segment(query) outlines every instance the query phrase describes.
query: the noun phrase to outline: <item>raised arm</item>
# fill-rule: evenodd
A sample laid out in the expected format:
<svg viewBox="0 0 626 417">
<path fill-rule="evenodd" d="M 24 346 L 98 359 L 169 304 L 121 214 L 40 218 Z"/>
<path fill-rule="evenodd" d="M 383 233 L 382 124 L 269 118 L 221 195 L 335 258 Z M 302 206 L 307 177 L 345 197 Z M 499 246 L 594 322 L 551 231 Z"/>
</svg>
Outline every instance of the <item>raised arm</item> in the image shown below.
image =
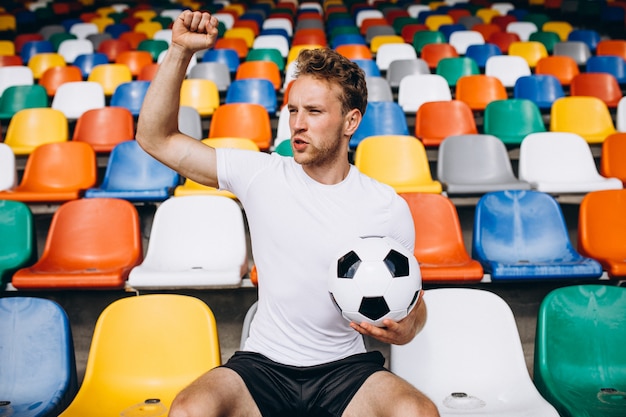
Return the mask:
<svg viewBox="0 0 626 417">
<path fill-rule="evenodd" d="M 197 51 L 213 47 L 218 35 L 218 20 L 205 12 L 194 12 L 187 10 L 181 13 L 174 23 L 172 29 L 172 42 L 145 97 L 138 121 L 136 139 L 144 150 L 185 177 L 209 186 L 217 187 L 217 174 L 215 150 L 180 132 L 178 128 L 178 114 L 181 85 L 192 57 Z"/>
</svg>

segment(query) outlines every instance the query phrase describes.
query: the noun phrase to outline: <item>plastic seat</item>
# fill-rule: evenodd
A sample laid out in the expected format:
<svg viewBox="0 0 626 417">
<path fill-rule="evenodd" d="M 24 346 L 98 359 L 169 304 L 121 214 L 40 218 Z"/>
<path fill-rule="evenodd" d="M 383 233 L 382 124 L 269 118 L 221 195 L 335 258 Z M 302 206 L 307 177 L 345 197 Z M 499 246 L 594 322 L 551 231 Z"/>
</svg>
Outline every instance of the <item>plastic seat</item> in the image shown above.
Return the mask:
<svg viewBox="0 0 626 417">
<path fill-rule="evenodd" d="M 111 106 L 127 108 L 133 116 L 138 117 L 145 96 L 150 85 L 149 81 L 134 80 L 129 82 L 123 83 L 118 86 L 111 97 L 109 105 Z"/>
<path fill-rule="evenodd" d="M 292 46 L 313 44 L 317 44 L 323 46 L 327 46 L 327 41 L 326 34 L 322 28 L 302 28 L 295 31 L 291 41 Z"/>
<path fill-rule="evenodd" d="M 244 39 L 240 38 L 219 38 L 216 42 L 214 49 L 225 49 L 234 50 L 237 54 L 239 60 L 243 60 L 247 54 L 249 50 L 247 43 Z"/>
<path fill-rule="evenodd" d="M 524 139 L 520 147 L 519 166 L 519 178 L 530 183 L 534 189 L 552 193 L 585 193 L 605 189 L 622 189 L 622 182 L 617 178 L 608 178 L 600 175 L 596 166 L 589 144 L 580 136 L 574 133 L 545 132 L 530 134 Z"/>
<path fill-rule="evenodd" d="M 448 100 L 446 101 L 437 101 L 427 102 L 421 105 L 416 114 L 415 125 L 415 136 L 419 138 L 426 147 L 437 147 L 447 136 L 466 134 L 474 134 L 478 133 L 476 124 L 473 113 L 469 106 L 464 102 L 457 100 Z"/>
<path fill-rule="evenodd" d="M 131 270 L 127 284 L 134 289 L 159 288 L 207 288 L 236 287 L 240 285 L 242 277 L 248 270 L 246 240 L 244 222 L 240 206 L 232 199 L 219 196 L 197 195 L 191 196 L 170 198 L 158 207 L 151 227 L 150 240 L 145 259 L 142 263 Z"/>
<path fill-rule="evenodd" d="M 30 58 L 36 54 L 41 53 L 51 53 L 56 52 L 52 43 L 52 42 L 45 40 L 31 40 L 24 43 L 19 49 L 16 44 L 16 52 L 19 51 L 19 54 L 24 64 L 28 65 Z"/>
<path fill-rule="evenodd" d="M 500 79 L 494 76 L 482 74 L 465 76 L 458 79 L 455 91 L 455 99 L 460 100 L 468 104 L 471 109 L 477 111 L 484 111 L 488 103 L 495 100 L 500 100 L 507 99 L 508 95 L 505 87 Z"/>
<path fill-rule="evenodd" d="M 10 119 L 19 111 L 24 109 L 42 107 L 48 107 L 48 97 L 45 88 L 37 84 L 33 85 L 19 85 L 8 87 L 0 97 L 0 118 L 5 120 Z"/>
<path fill-rule="evenodd" d="M 51 102 L 51 108 L 56 109 L 62 112 L 68 120 L 74 120 L 79 118 L 84 112 L 93 109 L 106 107 L 106 100 L 104 91 L 100 83 L 92 81 L 77 81 L 75 82 L 68 82 L 59 86 Z"/>
<path fill-rule="evenodd" d="M 545 398 L 552 403 L 562 416 L 580 417 L 585 416 L 595 416 L 616 417 L 622 415 L 624 408 L 624 384 L 626 380 L 625 354 L 623 348 L 626 338 L 626 289 L 605 285 L 576 285 L 556 289 L 550 292 L 542 301 L 539 308 L 535 341 L 534 375 L 536 386 Z"/>
<path fill-rule="evenodd" d="M 556 200 L 548 194 L 540 191 L 522 190 L 507 190 L 487 193 L 479 201 L 476 206 L 472 240 L 472 258 L 478 260 L 482 265 L 485 273 L 490 274 L 492 281 L 542 280 L 570 279 L 598 279 L 602 274 L 602 267 L 597 261 L 583 256 L 572 246 L 561 208 Z"/>
<path fill-rule="evenodd" d="M 539 60 L 535 68 L 535 74 L 540 75 L 551 75 L 557 78 L 562 86 L 569 86 L 573 78 L 580 73 L 578 65 L 572 57 L 566 56 L 558 56 L 553 55 L 546 57 Z"/>
<path fill-rule="evenodd" d="M 208 138 L 231 137 L 250 138 L 261 150 L 265 150 L 269 149 L 272 141 L 273 134 L 269 115 L 266 109 L 262 105 L 251 103 L 232 103 L 220 105 L 212 115 Z"/>
<path fill-rule="evenodd" d="M 256 37 L 253 43 L 252 49 L 260 49 L 269 48 L 276 49 L 280 54 L 283 59 L 286 59 L 289 51 L 289 41 L 284 37 L 280 35 L 274 34 L 275 35 L 269 34 L 265 35 L 260 35 Z"/>
<path fill-rule="evenodd" d="M 17 201 L 0 200 L 0 229 L 3 239 L 0 243 L 0 288 L 4 288 L 6 284 L 10 283 L 14 272 L 23 267 L 33 264 L 37 258 L 37 243 L 34 217 L 28 206 L 24 203 Z"/>
<path fill-rule="evenodd" d="M 512 22 L 507 25 L 507 32 L 517 34 L 522 41 L 528 41 L 531 33 L 539 31 L 535 23 L 527 21 L 518 21 L 516 22 Z"/>
<path fill-rule="evenodd" d="M 168 49 L 169 45 L 167 41 L 160 39 L 145 39 L 138 44 L 137 50 L 142 51 L 149 52 L 151 56 L 153 61 L 156 62 L 160 54 L 164 51 Z"/>
<path fill-rule="evenodd" d="M 232 81 L 226 93 L 225 104 L 244 103 L 257 104 L 262 106 L 267 111 L 269 115 L 275 115 L 278 105 L 276 91 L 272 82 L 267 79 L 255 78 L 248 78 L 246 79 L 236 79 Z"/>
<path fill-rule="evenodd" d="M 448 42 L 456 49 L 459 55 L 465 55 L 467 48 L 471 45 L 484 44 L 485 40 L 481 33 L 473 30 L 462 30 L 460 31 L 456 31 L 451 34 Z"/>
<path fill-rule="evenodd" d="M 539 42 L 543 44 L 545 48 L 548 55 L 550 55 L 553 53 L 554 45 L 559 42 L 562 42 L 559 36 L 556 32 L 548 31 L 541 30 L 533 33 L 529 36 L 529 41 Z"/>
<path fill-rule="evenodd" d="M 366 77 L 377 77 L 381 76 L 380 70 L 373 59 L 357 59 L 352 61 L 357 64 L 364 72 Z M 389 73 L 389 70 L 386 72 Z"/>
<path fill-rule="evenodd" d="M 178 120 L 179 130 L 183 133 L 189 136 L 199 140 L 203 138 L 203 134 L 202 119 L 200 115 L 196 109 L 192 107 L 186 106 L 180 106 L 179 109 Z"/>
<path fill-rule="evenodd" d="M 10 146 L 16 156 L 25 155 L 29 155 L 34 149 L 40 145 L 48 143 L 63 142 L 68 140 L 69 130 L 68 121 L 64 114 L 59 110 L 48 108 L 33 108 L 18 111 L 11 119 L 8 126 L 4 140 L 4 143 Z"/>
<path fill-rule="evenodd" d="M 95 326 L 83 382 L 75 399 L 61 416 L 66 417 L 89 415 L 95 417 L 117 415 L 165 415 L 177 393 L 205 372 L 221 363 L 218 332 L 214 315 L 210 308 L 200 299 L 190 296 L 174 294 L 151 294 L 124 298 L 113 302 L 100 314 Z"/>
<path fill-rule="evenodd" d="M 179 184 L 179 175 L 174 171 L 161 163 L 145 152 L 135 140 L 129 140 L 118 144 L 111 150 L 103 180 L 99 187 L 90 188 L 85 191 L 85 198 L 97 198 L 106 197 L 123 199 L 133 202 L 156 202 L 163 201 L 170 197 L 174 188 Z"/>
<path fill-rule="evenodd" d="M 404 112 L 401 106 L 395 102 L 369 102 L 360 124 L 349 141 L 349 147 L 354 150 L 364 138 L 371 136 L 390 135 L 409 135 L 407 120 Z"/>
<path fill-rule="evenodd" d="M 575 28 L 570 31 L 567 36 L 567 41 L 581 41 L 587 44 L 592 55 L 596 54 L 596 50 L 597 46 L 601 39 L 600 33 L 596 30 L 590 29 Z"/>
<path fill-rule="evenodd" d="M 467 288 L 441 288 L 424 291 L 424 299 L 428 307 L 428 319 L 426 325 L 412 341 L 404 345 L 392 345 L 390 352 L 390 367 L 392 371 L 412 384 L 435 402 L 442 417 L 457 415 L 476 416 L 480 415 L 517 416 L 527 413 L 538 416 L 557 417 L 558 413 L 537 391 L 529 374 L 515 316 L 506 301 L 491 291 Z"/>
<path fill-rule="evenodd" d="M 519 146 L 524 138 L 531 133 L 545 132 L 546 130 L 540 110 L 536 104 L 530 100 L 526 99 L 522 99 L 512 98 L 513 99 L 496 100 L 489 103 L 486 107 L 484 113 L 483 129 L 484 133 L 496 136 L 505 144 L 511 146 Z"/>
<path fill-rule="evenodd" d="M 513 172 L 511 161 L 504 143 L 497 137 L 487 134 L 466 134 L 462 135 L 447 136 L 439 146 L 437 169 L 437 178 L 442 182 L 444 189 L 448 195 L 469 195 L 483 194 L 494 191 L 507 190 L 519 190 L 530 189 L 530 184 L 517 178 Z"/>
<path fill-rule="evenodd" d="M 16 186 L 18 178 L 18 175 L 16 167 L 16 157 L 10 146 L 4 143 L 0 142 L 0 191 L 10 190 Z"/>
<path fill-rule="evenodd" d="M 422 105 L 427 102 L 451 100 L 452 96 L 448 82 L 442 75 L 436 74 L 417 74 L 405 76 L 401 81 L 398 90 L 398 95 L 397 102 L 405 113 L 417 112 Z"/>
<path fill-rule="evenodd" d="M 501 50 L 502 54 L 508 54 L 509 46 L 514 42 L 521 41 L 520 36 L 516 33 L 496 31 L 491 34 L 487 40 L 488 44 L 489 43 L 495 44 Z"/>
<path fill-rule="evenodd" d="M 421 54 L 422 49 L 426 44 L 435 43 L 447 43 L 445 36 L 442 32 L 438 31 L 429 31 L 419 31 L 415 33 L 413 39 L 412 44 L 418 54 Z"/>
<path fill-rule="evenodd" d="M 373 55 L 367 45 L 359 44 L 344 44 L 342 45 L 338 45 L 335 49 L 338 53 L 347 58 L 351 60 L 360 59 L 373 59 Z M 379 67 L 379 69 L 383 69 Z"/>
<path fill-rule="evenodd" d="M 66 62 L 63 56 L 57 53 L 53 52 L 46 53 L 39 53 L 32 56 L 28 63 L 28 67 L 31 69 L 34 79 L 38 80 L 47 69 L 51 67 L 60 66 L 65 66 Z"/>
<path fill-rule="evenodd" d="M 96 51 L 100 53 L 104 53 L 108 58 L 109 62 L 115 62 L 116 57 L 122 52 L 132 50 L 132 46 L 128 41 L 121 39 L 112 39 L 101 42 Z"/>
<path fill-rule="evenodd" d="M 626 274 L 626 257 L 624 241 L 626 227 L 626 223 L 623 219 L 623 212 L 626 202 L 626 190 L 605 190 L 587 193 L 580 204 L 578 219 L 578 249 L 582 254 L 600 262 L 610 278 L 615 279 L 622 279 Z"/>
<path fill-rule="evenodd" d="M 393 93 L 391 87 L 386 79 L 380 76 L 376 77 L 366 77 L 366 81 L 368 94 L 368 101 L 394 101 Z"/>
<path fill-rule="evenodd" d="M 600 172 L 602 176 L 619 178 L 625 186 L 626 184 L 626 164 L 624 163 L 626 154 L 626 135 L 623 131 L 609 135 L 602 144 L 600 163 Z"/>
<path fill-rule="evenodd" d="M 25 296 L 5 297 L 0 299 L 0 332 L 4 335 L 0 341 L 3 363 L 0 369 L 3 377 L 0 381 L 0 395 L 7 403 L 2 409 L 16 415 L 27 417 L 58 415 L 71 401 L 77 390 L 77 377 L 74 352 L 74 345 L 69 319 L 64 309 L 56 302 L 43 298 Z"/>
<path fill-rule="evenodd" d="M 96 24 L 89 22 L 84 22 L 82 23 L 76 23 L 72 24 L 68 32 L 77 36 L 78 39 L 85 39 L 90 34 L 98 33 L 99 31 L 98 27 Z"/>
<path fill-rule="evenodd" d="M 527 99 L 532 101 L 542 111 L 549 111 L 556 100 L 566 95 L 561 84 L 555 76 L 551 75 L 532 74 L 534 75 L 520 77 L 516 82 L 514 88 L 513 97 L 519 99 Z"/>
<path fill-rule="evenodd" d="M 413 58 L 409 59 L 400 59 L 394 60 L 390 63 L 385 75 L 384 75 L 391 87 L 397 89 L 399 86 L 402 79 L 407 75 L 422 74 L 430 74 L 430 70 L 427 62 L 420 58 Z"/>
<path fill-rule="evenodd" d="M 501 81 L 505 88 L 513 88 L 516 82 L 519 77 L 531 75 L 531 69 L 527 61 L 520 56 L 510 55 L 502 55 L 498 56 L 492 56 L 486 61 L 485 70 L 485 75 L 496 77 Z"/>
<path fill-rule="evenodd" d="M 153 39 L 154 35 L 159 31 L 163 29 L 162 23 L 155 21 L 144 21 L 138 23 L 134 28 L 134 32 L 145 34 L 147 39 Z"/>
<path fill-rule="evenodd" d="M 602 72 L 611 74 L 616 78 L 619 84 L 626 84 L 626 60 L 618 56 L 591 56 L 586 63 L 585 72 L 589 73 L 592 72 Z"/>
<path fill-rule="evenodd" d="M 18 185 L 14 188 L 0 192 L 0 199 L 36 203 L 63 202 L 79 198 L 84 190 L 96 184 L 96 159 L 94 150 L 89 144 L 66 141 L 58 143 L 49 143 L 38 145 L 27 158 L 26 164 L 23 175 Z"/>
<path fill-rule="evenodd" d="M 377 35 L 372 37 L 370 44 L 370 49 L 373 54 L 377 54 L 379 49 L 382 45 L 391 44 L 405 44 L 404 39 L 400 36 L 396 34 L 394 29 L 393 34 L 383 34 Z"/>
<path fill-rule="evenodd" d="M 18 55 L 0 55 L 0 67 L 15 66 L 20 67 L 24 67 L 23 62 L 20 56 Z"/>
<path fill-rule="evenodd" d="M 381 45 L 376 54 L 375 59 L 377 65 L 381 71 L 385 71 L 388 69 L 391 62 L 398 59 L 410 59 L 417 58 L 417 54 L 412 45 L 404 43 L 387 43 L 382 45 Z"/>
<path fill-rule="evenodd" d="M 547 50 L 541 42 L 528 40 L 530 41 L 525 41 L 513 42 L 510 44 L 508 53 L 509 55 L 522 57 L 527 63 L 530 68 L 534 68 L 540 59 L 548 56 Z"/>
<path fill-rule="evenodd" d="M 232 49 L 210 49 L 204 53 L 202 57 L 201 62 L 220 62 L 226 64 L 231 74 L 235 73 L 238 67 L 240 62 L 239 57 L 236 50 Z"/>
<path fill-rule="evenodd" d="M 122 64 L 128 67 L 132 76 L 132 77 L 136 78 L 140 73 L 142 68 L 147 65 L 151 64 L 154 62 L 152 54 L 150 52 L 142 50 L 130 50 L 121 52 L 116 56 L 115 61 L 116 64 Z"/>
<path fill-rule="evenodd" d="M 62 83 L 68 82 L 83 81 L 83 76 L 80 69 L 75 66 L 65 66 L 61 67 L 51 67 L 44 72 L 38 82 L 39 85 L 44 87 L 48 96 L 52 97 L 55 95 L 58 88 Z"/>
<path fill-rule="evenodd" d="M 283 84 L 279 67 L 274 62 L 268 61 L 247 61 L 241 63 L 237 69 L 235 76 L 235 80 L 240 80 L 254 78 L 265 79 L 271 82 L 275 90 L 279 90 Z"/>
<path fill-rule="evenodd" d="M 597 56 L 603 56 L 608 55 L 619 56 L 626 60 L 626 40 L 622 39 L 603 39 L 597 44 L 596 53 Z"/>
<path fill-rule="evenodd" d="M 553 56 L 567 56 L 573 59 L 580 66 L 586 65 L 587 61 L 591 56 L 591 52 L 587 44 L 581 41 L 563 41 L 554 45 Z"/>
<path fill-rule="evenodd" d="M 192 107 L 197 110 L 201 117 L 207 117 L 211 116 L 220 104 L 220 99 L 218 87 L 212 80 L 201 78 L 187 78 L 182 82 L 180 97 L 180 105 Z"/>
<path fill-rule="evenodd" d="M 81 71 L 83 77 L 87 78 L 95 66 L 109 63 L 107 55 L 103 53 L 98 52 L 90 53 L 77 55 L 72 65 L 78 67 Z"/>
<path fill-rule="evenodd" d="M 420 58 L 424 60 L 428 65 L 429 69 L 435 69 L 440 61 L 445 58 L 449 58 L 458 57 L 459 55 L 455 47 L 448 43 L 431 43 L 423 46 L 421 51 Z"/>
<path fill-rule="evenodd" d="M 616 77 L 609 73 L 599 72 L 585 72 L 579 74 L 572 79 L 570 86 L 570 96 L 588 96 L 597 97 L 605 103 L 607 107 L 615 109 L 622 97 L 622 91 Z"/>
<path fill-rule="evenodd" d="M 596 97 L 584 96 L 569 96 L 558 99 L 554 102 L 551 109 L 549 130 L 553 132 L 568 132 L 575 133 L 583 137 L 588 143 L 593 144 L 602 143 L 607 136 L 616 132 L 613 120 L 607 105 L 603 101 Z"/>
<path fill-rule="evenodd" d="M 278 69 L 278 85 L 280 89 L 282 83 L 281 76 L 282 73 L 285 69 L 285 60 L 278 49 L 274 48 L 254 48 L 249 51 L 245 61 L 257 61 L 270 62 L 276 65 Z"/>
<path fill-rule="evenodd" d="M 73 130 L 72 141 L 79 142 L 85 142 L 92 146 L 95 152 L 100 153 L 108 153 L 112 150 L 114 146 L 121 142 L 133 139 L 135 130 L 133 115 L 128 108 L 113 106 L 105 106 L 107 107 L 89 110 L 85 112 L 79 117 Z"/>
<path fill-rule="evenodd" d="M 2 95 L 5 89 L 11 86 L 18 85 L 30 85 L 34 84 L 34 78 L 32 70 L 26 66 L 7 66 L 3 67 L 0 67 L 0 96 Z"/>
<path fill-rule="evenodd" d="M 400 195 L 407 201 L 411 211 L 415 226 L 416 238 L 414 254 L 419 262 L 422 282 L 456 283 L 467 282 L 479 282 L 483 277 L 483 270 L 481 265 L 470 257 L 465 245 L 459 218 L 456 208 L 450 199 L 442 195 L 427 193 L 404 193 Z"/>
<path fill-rule="evenodd" d="M 379 135 L 365 137 L 356 147 L 354 164 L 362 173 L 391 186 L 399 193 L 420 192 L 441 194 L 442 190 L 441 183 L 432 179 L 429 163 L 424 146 L 416 137 L 405 135 Z"/>
<path fill-rule="evenodd" d="M 93 44 L 89 40 L 85 39 L 67 39 L 62 42 L 59 46 L 57 53 L 61 55 L 65 60 L 65 62 L 69 64 L 73 64 L 75 60 L 79 55 L 86 54 L 90 54 L 95 52 Z"/>
<path fill-rule="evenodd" d="M 110 97 L 118 86 L 123 83 L 132 81 L 133 77 L 130 69 L 127 65 L 118 63 L 111 63 L 99 65 L 93 68 L 86 81 L 92 81 L 100 83 L 104 91 L 105 95 Z"/>
<path fill-rule="evenodd" d="M 367 45 L 366 41 L 363 35 L 359 33 L 346 33 L 344 34 L 340 34 L 332 38 L 331 43 L 331 47 L 334 49 L 341 45 L 359 44 L 363 45 Z"/>
<path fill-rule="evenodd" d="M 455 87 L 458 80 L 461 76 L 481 74 L 480 70 L 476 62 L 471 58 L 463 56 L 464 57 L 458 57 L 444 58 L 440 60 L 435 70 L 435 73 L 444 77 L 450 87 Z"/>
</svg>

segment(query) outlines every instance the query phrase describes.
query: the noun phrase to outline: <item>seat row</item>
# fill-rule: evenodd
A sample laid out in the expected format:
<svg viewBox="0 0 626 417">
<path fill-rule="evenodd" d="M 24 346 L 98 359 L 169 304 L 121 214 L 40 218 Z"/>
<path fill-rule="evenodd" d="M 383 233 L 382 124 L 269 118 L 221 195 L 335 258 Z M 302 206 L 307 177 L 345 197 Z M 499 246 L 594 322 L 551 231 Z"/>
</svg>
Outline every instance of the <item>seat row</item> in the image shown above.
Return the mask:
<svg viewBox="0 0 626 417">
<path fill-rule="evenodd" d="M 439 288 L 426 290 L 424 295 L 429 311 L 429 319 L 419 334 L 407 345 L 390 347 L 390 370 L 404 378 L 434 401 L 442 416 L 458 415 L 460 409 L 467 413 L 477 410 L 511 417 L 523 412 L 549 417 L 587 415 L 620 416 L 623 411 L 624 351 L 621 347 L 626 341 L 626 290 L 620 287 L 588 284 L 562 287 L 551 291 L 541 301 L 536 327 L 533 377 L 529 375 L 514 313 L 505 300 L 493 292 L 467 288 Z M 0 348 L 13 360 L 0 362 L 0 370 L 11 374 L 0 383 L 0 394 L 13 411 L 25 416 L 95 416 L 144 414 L 165 415 L 177 393 L 201 374 L 221 364 L 220 341 L 214 315 L 209 305 L 194 296 L 173 294 L 153 294 L 121 298 L 111 303 L 100 313 L 92 336 L 84 380 L 78 387 L 70 318 L 62 306 L 48 299 L 24 296 L 0 297 L 0 327 L 4 336 L 0 341 Z M 256 303 L 244 320 L 241 342 L 245 341 Z M 30 371 L 34 365 L 38 370 L 36 379 Z"/>
</svg>

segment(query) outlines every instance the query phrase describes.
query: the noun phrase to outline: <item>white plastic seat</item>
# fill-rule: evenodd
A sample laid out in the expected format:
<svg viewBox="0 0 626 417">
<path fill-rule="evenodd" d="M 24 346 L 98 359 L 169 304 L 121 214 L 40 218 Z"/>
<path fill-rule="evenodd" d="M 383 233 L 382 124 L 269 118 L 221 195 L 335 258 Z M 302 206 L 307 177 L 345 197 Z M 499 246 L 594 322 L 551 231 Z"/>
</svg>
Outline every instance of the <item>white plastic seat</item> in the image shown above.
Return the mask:
<svg viewBox="0 0 626 417">
<path fill-rule="evenodd" d="M 402 108 L 405 113 L 411 113 L 416 112 L 423 103 L 434 101 L 444 101 L 451 100 L 452 96 L 449 85 L 443 76 L 436 74 L 416 74 L 406 76 L 401 80 L 398 89 L 398 103 Z"/>
<path fill-rule="evenodd" d="M 443 288 L 424 291 L 424 300 L 428 309 L 428 319 L 423 329 L 412 341 L 405 345 L 392 345 L 390 349 L 390 361 L 391 371 L 408 381 L 430 398 L 438 408 L 442 417 L 455 416 L 477 416 L 521 417 L 525 416 L 548 417 L 558 417 L 556 410 L 541 396 L 530 378 L 513 312 L 506 302 L 499 296 L 489 291 L 465 288 Z"/>
<path fill-rule="evenodd" d="M 94 46 L 92 42 L 87 39 L 66 39 L 60 43 L 58 49 L 58 53 L 63 56 L 67 64 L 72 64 L 75 60 L 77 56 L 85 54 L 92 54 L 94 51 Z"/>
<path fill-rule="evenodd" d="M 364 20 L 370 18 L 384 18 L 384 14 L 380 10 L 376 9 L 361 9 L 356 13 L 355 20 L 358 27 L 360 28 Z"/>
<path fill-rule="evenodd" d="M 165 41 L 169 44 L 167 45 L 171 44 L 172 34 L 172 29 L 166 28 L 158 30 L 154 33 L 154 34 L 152 38 L 154 40 L 163 40 Z"/>
<path fill-rule="evenodd" d="M 85 22 L 80 23 L 75 23 L 69 28 L 69 33 L 75 35 L 79 39 L 87 39 L 88 35 L 100 33 L 98 27 L 95 23 Z"/>
<path fill-rule="evenodd" d="M 387 43 L 380 46 L 376 54 L 376 63 L 381 71 L 386 71 L 392 61 L 400 59 L 412 59 L 417 58 L 417 53 L 413 45 L 405 43 Z"/>
<path fill-rule="evenodd" d="M 289 19 L 281 17 L 269 17 L 263 21 L 262 29 L 284 29 L 287 33 L 290 38 L 293 34 L 293 25 Z"/>
<path fill-rule="evenodd" d="M 498 56 L 492 56 L 487 59 L 485 69 L 485 75 L 493 76 L 499 79 L 506 88 L 513 88 L 517 80 L 521 77 L 531 75 L 531 70 L 527 61 L 522 56 L 504 55 L 500 55 Z"/>
<path fill-rule="evenodd" d="M 283 106 L 280 111 L 278 117 L 276 136 L 274 139 L 274 147 L 284 140 L 290 140 L 291 133 L 289 125 L 289 118 L 290 114 L 289 111 L 288 106 Z"/>
<path fill-rule="evenodd" d="M 564 132 L 541 132 L 528 135 L 521 141 L 519 161 L 519 179 L 530 183 L 533 189 L 549 193 L 585 193 L 598 190 L 613 189 L 619 189 L 623 187 L 621 180 L 614 178 L 607 178 L 600 175 L 597 168 L 589 145 L 584 138 L 577 134 Z"/>
<path fill-rule="evenodd" d="M 6 88 L 17 85 L 30 85 L 34 84 L 34 77 L 32 69 L 27 66 L 7 66 L 3 67 L 0 67 L 0 97 Z"/>
<path fill-rule="evenodd" d="M 368 101 L 393 101 L 393 93 L 391 87 L 388 82 L 386 78 L 379 76 L 373 76 L 371 77 L 366 77 L 366 81 L 368 93 Z"/>
<path fill-rule="evenodd" d="M 515 21 L 509 23 L 506 28 L 506 31 L 510 33 L 514 33 L 519 36 L 521 41 L 528 41 L 531 33 L 537 32 L 538 30 L 536 24 L 532 22 L 520 21 Z"/>
<path fill-rule="evenodd" d="M 289 43 L 285 37 L 280 35 L 260 35 L 255 38 L 253 42 L 252 49 L 259 49 L 264 48 L 277 49 L 281 54 L 282 58 L 287 58 L 290 48 Z"/>
<path fill-rule="evenodd" d="M 616 114 L 615 119 L 616 117 L 616 130 L 619 132 L 626 132 L 626 96 L 623 96 L 618 103 Z"/>
<path fill-rule="evenodd" d="M 455 47 L 459 55 L 465 55 L 467 48 L 471 45 L 475 45 L 484 44 L 485 42 L 483 35 L 480 32 L 472 30 L 464 30 L 460 31 L 455 31 L 451 33 L 449 39 L 448 43 Z"/>
<path fill-rule="evenodd" d="M 198 78 L 212 80 L 216 85 L 219 92 L 225 93 L 230 85 L 232 80 L 231 74 L 227 65 L 222 62 L 198 62 L 190 68 L 187 78 L 191 79 Z"/>
<path fill-rule="evenodd" d="M 102 87 L 98 82 L 92 81 L 76 81 L 74 82 L 68 82 L 60 85 L 57 90 L 52 100 L 51 108 L 59 110 L 63 112 L 67 119 L 77 119 L 85 112 L 92 109 L 102 108 L 106 106 L 106 100 L 104 91 Z"/>
<path fill-rule="evenodd" d="M 17 173 L 16 168 L 15 155 L 11 147 L 4 143 L 0 142 L 0 191 L 10 190 L 16 186 L 17 182 Z"/>
<path fill-rule="evenodd" d="M 197 109 L 193 107 L 187 106 L 180 106 L 179 109 L 178 120 L 179 130 L 183 133 L 194 138 L 199 140 L 203 139 L 204 135 L 203 134 L 202 119 Z"/>
<path fill-rule="evenodd" d="M 218 12 L 212 15 L 218 19 L 218 21 L 223 23 L 225 25 L 226 29 L 229 29 L 233 27 L 235 19 L 231 14 L 224 12 Z"/>
<path fill-rule="evenodd" d="M 499 15 L 507 15 L 508 12 L 515 9 L 515 5 L 513 3 L 509 2 L 496 2 L 491 4 L 490 8 L 496 10 L 501 14 Z"/>
<path fill-rule="evenodd" d="M 221 196 L 205 195 L 173 197 L 166 200 L 158 207 L 153 220 L 148 248 L 143 262 L 131 270 L 128 281 L 129 286 L 136 289 L 155 288 L 207 288 L 239 286 L 243 275 L 248 272 L 247 251 L 243 216 L 241 208 L 233 199 Z"/>
</svg>

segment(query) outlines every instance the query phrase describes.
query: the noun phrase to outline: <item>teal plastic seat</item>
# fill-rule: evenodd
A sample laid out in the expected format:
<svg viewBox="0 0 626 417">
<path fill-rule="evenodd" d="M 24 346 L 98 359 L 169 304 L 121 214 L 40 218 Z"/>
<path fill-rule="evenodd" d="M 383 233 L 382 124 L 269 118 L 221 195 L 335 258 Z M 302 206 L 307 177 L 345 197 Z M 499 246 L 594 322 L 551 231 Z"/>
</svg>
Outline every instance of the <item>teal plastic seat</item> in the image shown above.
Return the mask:
<svg viewBox="0 0 626 417">
<path fill-rule="evenodd" d="M 555 289 L 542 300 L 537 318 L 534 361 L 534 381 L 539 391 L 558 411 L 561 417 L 623 417 L 626 409 L 626 288 L 607 285 L 576 285 Z"/>
<path fill-rule="evenodd" d="M 16 270 L 34 263 L 37 257 L 37 246 L 33 214 L 26 204 L 18 201 L 0 200 L 0 290 L 5 285 L 11 281 L 12 275 Z"/>
<path fill-rule="evenodd" d="M 450 87 L 455 87 L 458 79 L 462 76 L 480 74 L 479 68 L 475 60 L 469 57 L 464 56 L 462 57 L 451 57 L 443 58 L 438 62 L 435 73 L 444 77 Z"/>
<path fill-rule="evenodd" d="M 528 99 L 514 99 L 496 100 L 488 103 L 484 112 L 484 133 L 496 136 L 503 141 L 506 145 L 519 146 L 524 138 L 531 133 L 545 132 L 546 128 L 539 107 L 532 101 Z"/>
<path fill-rule="evenodd" d="M 12 118 L 14 114 L 23 109 L 42 107 L 48 107 L 48 98 L 46 90 L 44 87 L 38 84 L 33 84 L 31 85 L 16 85 L 6 88 L 0 97 L 0 119 L 6 120 Z"/>
</svg>

